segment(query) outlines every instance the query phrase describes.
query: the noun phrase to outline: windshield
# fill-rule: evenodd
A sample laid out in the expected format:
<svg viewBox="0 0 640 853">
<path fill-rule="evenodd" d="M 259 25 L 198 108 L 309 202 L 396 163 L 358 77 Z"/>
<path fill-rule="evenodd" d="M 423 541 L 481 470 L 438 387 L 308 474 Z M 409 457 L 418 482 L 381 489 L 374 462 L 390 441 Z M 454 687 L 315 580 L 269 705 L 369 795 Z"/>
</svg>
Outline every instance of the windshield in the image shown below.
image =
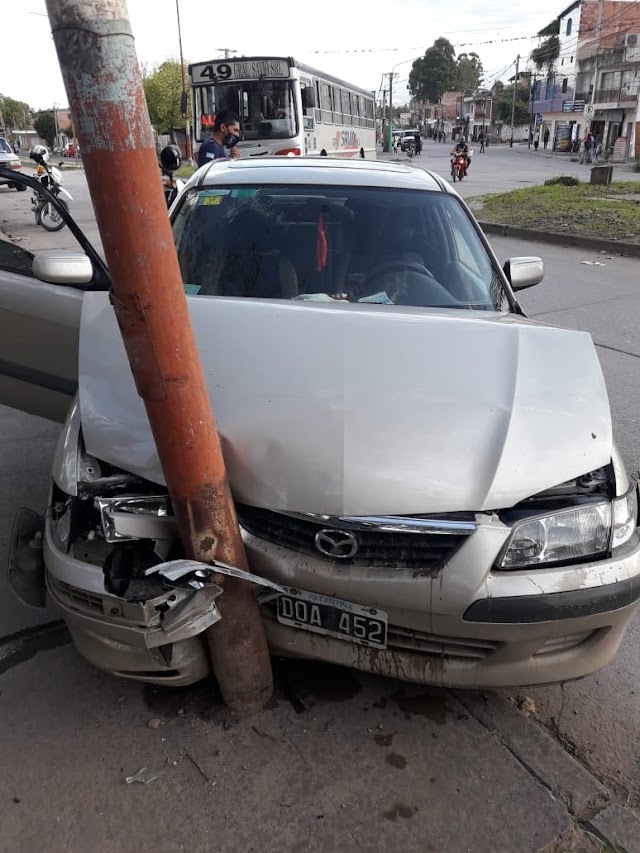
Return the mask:
<svg viewBox="0 0 640 853">
<path fill-rule="evenodd" d="M 501 278 L 459 199 L 441 192 L 353 187 L 242 186 L 197 188 L 186 196 L 172 225 L 186 293 L 213 296 L 255 297 L 322 301 L 338 301 L 487 310 L 500 310 L 505 295 Z"/>
<path fill-rule="evenodd" d="M 272 139 L 289 139 L 297 135 L 297 122 L 293 87 L 291 81 L 249 81 L 243 83 L 219 85 L 199 88 L 199 96 L 200 126 L 203 133 L 209 130 L 216 112 L 227 107 L 240 115 L 243 140 Z"/>
<path fill-rule="evenodd" d="M 7 142 L 4 138 L 0 138 L 0 151 L 3 151 L 7 153 L 12 153 L 9 145 Z"/>
</svg>

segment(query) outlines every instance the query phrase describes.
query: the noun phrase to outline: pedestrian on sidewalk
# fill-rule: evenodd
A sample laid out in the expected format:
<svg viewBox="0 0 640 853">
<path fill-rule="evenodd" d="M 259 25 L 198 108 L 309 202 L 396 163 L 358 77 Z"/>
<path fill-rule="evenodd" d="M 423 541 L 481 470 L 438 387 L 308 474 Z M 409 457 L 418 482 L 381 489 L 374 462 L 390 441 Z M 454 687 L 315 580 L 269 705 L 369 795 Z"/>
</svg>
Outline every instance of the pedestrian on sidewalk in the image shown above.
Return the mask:
<svg viewBox="0 0 640 853">
<path fill-rule="evenodd" d="M 550 132 L 548 126 L 544 131 L 543 138 L 543 143 L 545 151 L 547 149 L 550 136 Z"/>
<path fill-rule="evenodd" d="M 483 131 L 481 130 L 478 136 L 478 140 L 480 144 L 480 153 L 485 153 L 485 135 Z"/>
<path fill-rule="evenodd" d="M 593 162 L 592 158 L 593 146 L 593 136 L 589 131 L 585 136 L 584 145 L 585 155 L 585 159 L 587 164 L 591 164 Z"/>
<path fill-rule="evenodd" d="M 533 135 L 533 140 L 534 148 L 537 152 L 539 145 L 539 141 L 540 135 L 538 130 L 536 129 Z"/>
</svg>

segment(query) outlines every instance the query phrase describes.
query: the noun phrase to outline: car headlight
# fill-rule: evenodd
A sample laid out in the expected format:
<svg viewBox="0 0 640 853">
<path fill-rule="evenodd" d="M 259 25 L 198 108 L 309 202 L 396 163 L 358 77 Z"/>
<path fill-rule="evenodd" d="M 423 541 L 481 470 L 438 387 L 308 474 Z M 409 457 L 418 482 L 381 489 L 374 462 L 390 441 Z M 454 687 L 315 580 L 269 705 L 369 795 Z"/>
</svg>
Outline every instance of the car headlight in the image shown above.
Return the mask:
<svg viewBox="0 0 640 853">
<path fill-rule="evenodd" d="M 588 505 L 527 519 L 515 524 L 499 567 L 503 569 L 517 569 L 527 567 L 574 561 L 583 557 L 600 555 L 608 550 L 611 534 L 612 506 L 610 502 Z"/>
<path fill-rule="evenodd" d="M 610 502 L 595 503 L 523 520 L 515 524 L 498 566 L 502 569 L 513 569 L 573 562 L 586 557 L 596 557 L 625 544 L 631 537 L 636 529 L 638 508 L 637 489 L 635 484 L 625 495 Z"/>
<path fill-rule="evenodd" d="M 612 548 L 618 547 L 626 543 L 631 537 L 637 525 L 637 514 L 638 510 L 637 489 L 635 483 L 630 490 L 623 496 L 613 501 Z"/>
</svg>

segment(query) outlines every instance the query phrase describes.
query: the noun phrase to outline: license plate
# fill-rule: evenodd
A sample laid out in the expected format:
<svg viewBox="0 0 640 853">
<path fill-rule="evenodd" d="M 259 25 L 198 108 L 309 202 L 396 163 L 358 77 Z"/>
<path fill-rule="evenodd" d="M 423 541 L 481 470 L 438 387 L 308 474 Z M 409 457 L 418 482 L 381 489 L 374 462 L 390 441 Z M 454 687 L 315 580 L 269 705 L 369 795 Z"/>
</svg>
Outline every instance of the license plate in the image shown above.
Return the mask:
<svg viewBox="0 0 640 853">
<path fill-rule="evenodd" d="M 312 632 L 328 635 L 354 643 L 385 650 L 387 644 L 387 628 L 388 618 L 386 612 L 370 607 L 366 607 L 328 596 L 293 589 L 277 598 L 277 618 L 280 623 Z"/>
</svg>

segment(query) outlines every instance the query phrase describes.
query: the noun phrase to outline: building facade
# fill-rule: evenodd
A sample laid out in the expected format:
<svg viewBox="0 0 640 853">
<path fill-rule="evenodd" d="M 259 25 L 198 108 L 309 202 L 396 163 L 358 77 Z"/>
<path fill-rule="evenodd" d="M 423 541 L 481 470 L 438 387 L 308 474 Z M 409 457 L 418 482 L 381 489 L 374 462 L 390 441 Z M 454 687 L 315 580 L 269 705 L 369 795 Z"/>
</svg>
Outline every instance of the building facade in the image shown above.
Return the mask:
<svg viewBox="0 0 640 853">
<path fill-rule="evenodd" d="M 559 15 L 559 51 L 555 60 L 550 57 L 547 67 L 534 73 L 532 81 L 532 104 L 533 122 L 543 140 L 548 130 L 550 143 L 549 147 L 561 152 L 568 152 L 579 137 L 583 120 L 584 102 L 576 97 L 576 87 L 578 56 L 583 4 L 582 0 L 576 0 Z"/>
<path fill-rule="evenodd" d="M 640 156 L 638 92 L 640 85 L 640 4 L 631 0 L 577 0 L 559 15 L 559 54 L 545 70 L 537 72 L 532 88 L 532 115 L 542 138 L 548 129 L 553 150 L 563 153 L 574 150 L 588 130 L 610 150 L 613 160 Z"/>
</svg>

